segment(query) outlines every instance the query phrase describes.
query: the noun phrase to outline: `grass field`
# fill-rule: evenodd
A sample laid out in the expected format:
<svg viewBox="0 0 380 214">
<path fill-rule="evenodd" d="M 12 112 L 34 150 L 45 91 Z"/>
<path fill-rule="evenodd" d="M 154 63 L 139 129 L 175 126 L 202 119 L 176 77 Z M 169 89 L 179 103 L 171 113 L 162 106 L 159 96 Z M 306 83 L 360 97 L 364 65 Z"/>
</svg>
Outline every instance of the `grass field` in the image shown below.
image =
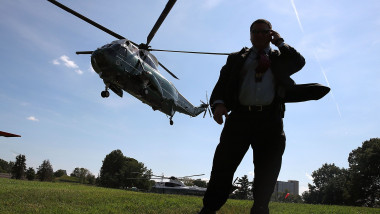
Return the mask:
<svg viewBox="0 0 380 214">
<path fill-rule="evenodd" d="M 0 178 L 0 214 L 27 213 L 115 213 L 148 214 L 195 214 L 202 206 L 202 198 L 193 196 L 166 195 L 162 194 L 145 193 L 113 189 L 103 188 L 72 183 L 25 181 L 4 178 Z M 274 202 L 270 204 L 271 213 L 283 213 L 287 214 L 306 213 L 312 213 L 317 214 L 324 213 L 328 214 L 335 213 L 347 214 L 348 213 L 356 214 L 363 213 L 380 213 L 380 209 L 357 207 L 298 204 L 280 203 Z M 218 213 L 223 214 L 241 214 L 248 213 L 253 201 L 237 200 L 229 200 Z"/>
</svg>

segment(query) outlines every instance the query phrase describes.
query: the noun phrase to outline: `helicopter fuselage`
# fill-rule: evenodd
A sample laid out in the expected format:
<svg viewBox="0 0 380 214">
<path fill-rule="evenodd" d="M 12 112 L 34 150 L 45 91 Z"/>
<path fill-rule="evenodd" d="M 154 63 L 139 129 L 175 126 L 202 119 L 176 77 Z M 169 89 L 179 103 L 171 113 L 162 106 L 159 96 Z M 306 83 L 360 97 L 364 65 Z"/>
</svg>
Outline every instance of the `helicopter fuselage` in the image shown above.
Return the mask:
<svg viewBox="0 0 380 214">
<path fill-rule="evenodd" d="M 106 90 L 110 89 L 122 98 L 123 90 L 150 106 L 155 110 L 158 110 L 172 117 L 177 111 L 194 117 L 206 110 L 205 107 L 195 107 L 181 95 L 171 82 L 166 79 L 157 69 L 158 65 L 157 58 L 148 51 L 137 47 L 127 39 L 121 39 L 101 47 L 94 51 L 91 56 L 91 63 L 94 70 L 103 80 L 106 86 Z M 102 97 L 108 97 L 109 93 L 104 94 L 102 91 Z"/>
</svg>

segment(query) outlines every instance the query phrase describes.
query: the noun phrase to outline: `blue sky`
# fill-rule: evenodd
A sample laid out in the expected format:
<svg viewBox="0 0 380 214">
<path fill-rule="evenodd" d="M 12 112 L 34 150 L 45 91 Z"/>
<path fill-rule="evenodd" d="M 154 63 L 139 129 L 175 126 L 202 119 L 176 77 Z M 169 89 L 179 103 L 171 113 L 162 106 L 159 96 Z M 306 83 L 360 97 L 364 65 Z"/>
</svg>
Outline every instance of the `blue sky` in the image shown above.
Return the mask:
<svg viewBox="0 0 380 214">
<path fill-rule="evenodd" d="M 22 138 L 0 138 L 0 158 L 10 162 L 20 153 L 27 157 L 27 167 L 37 168 L 44 160 L 49 159 L 55 170 L 64 169 L 70 174 L 75 167 L 85 167 L 97 176 L 106 154 L 119 148 L 125 156 L 132 157 L 143 163 L 156 174 L 182 176 L 204 173 L 205 180 L 209 177 L 213 155 L 222 128 L 209 117 L 192 118 L 181 114 L 174 115 L 174 126 L 170 126 L 168 118 L 128 94 L 121 98 L 112 93 L 108 99 L 101 98 L 100 93 L 105 88 L 102 80 L 92 71 L 89 55 L 75 55 L 75 51 L 93 50 L 116 39 L 109 35 L 73 16 L 44 0 L 2 0 L 0 4 L 0 47 L 1 70 L 0 89 L 0 130 L 20 134 Z M 379 137 L 380 117 L 378 111 L 380 104 L 378 96 L 380 92 L 380 60 L 378 52 L 380 44 L 380 2 L 372 0 L 362 2 L 350 0 L 311 0 L 307 1 L 293 0 L 272 1 L 224 0 L 178 0 L 150 44 L 153 48 L 196 51 L 225 52 L 239 51 L 243 46 L 251 46 L 249 39 L 249 25 L 256 19 L 265 18 L 271 21 L 274 29 L 279 32 L 286 42 L 296 48 L 306 59 L 306 66 L 293 77 L 297 83 L 318 82 L 331 87 L 332 91 L 321 100 L 287 105 L 284 122 L 287 139 L 287 145 L 279 180 L 300 180 L 300 192 L 307 189 L 311 173 L 326 163 L 334 163 L 340 167 L 348 168 L 347 158 L 350 152 L 371 138 Z M 112 30 L 137 43 L 145 42 L 148 34 L 166 4 L 166 0 L 120 1 L 83 0 L 79 1 L 59 0 L 64 4 Z M 210 94 L 217 80 L 220 69 L 225 64 L 226 56 L 194 55 L 156 52 L 154 54 L 162 63 L 179 77 L 179 81 L 163 73 L 189 101 L 196 105 L 205 99 L 206 91 Z M 253 178 L 252 153 L 250 149 L 238 169 L 234 177 L 248 175 Z"/>
</svg>

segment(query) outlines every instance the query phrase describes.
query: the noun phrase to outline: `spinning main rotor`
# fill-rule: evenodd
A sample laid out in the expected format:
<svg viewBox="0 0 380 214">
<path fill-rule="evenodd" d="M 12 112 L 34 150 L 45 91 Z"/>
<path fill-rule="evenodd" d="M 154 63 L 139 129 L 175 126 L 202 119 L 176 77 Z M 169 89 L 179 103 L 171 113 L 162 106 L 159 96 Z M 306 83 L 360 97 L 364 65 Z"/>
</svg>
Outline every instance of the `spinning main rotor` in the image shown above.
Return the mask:
<svg viewBox="0 0 380 214">
<path fill-rule="evenodd" d="M 176 0 L 169 0 L 161 14 L 152 29 L 147 37 L 146 43 L 137 44 L 132 41 L 128 40 L 140 49 L 151 51 L 159 51 L 168 52 L 185 53 L 200 54 L 221 55 L 229 55 L 229 53 L 220 53 L 208 52 L 186 51 L 170 50 L 152 49 L 149 45 L 158 30 L 168 14 L 176 2 Z M 109 34 L 113 36 L 118 39 L 127 39 L 122 36 L 90 19 L 67 7 L 64 5 L 54 0 L 46 0 L 66 11 L 70 13 L 88 23 Z M 167 71 L 171 75 L 175 78 L 178 79 L 177 77 L 158 61 L 159 65 Z M 77 54 L 92 54 L 92 51 L 78 51 Z"/>
</svg>

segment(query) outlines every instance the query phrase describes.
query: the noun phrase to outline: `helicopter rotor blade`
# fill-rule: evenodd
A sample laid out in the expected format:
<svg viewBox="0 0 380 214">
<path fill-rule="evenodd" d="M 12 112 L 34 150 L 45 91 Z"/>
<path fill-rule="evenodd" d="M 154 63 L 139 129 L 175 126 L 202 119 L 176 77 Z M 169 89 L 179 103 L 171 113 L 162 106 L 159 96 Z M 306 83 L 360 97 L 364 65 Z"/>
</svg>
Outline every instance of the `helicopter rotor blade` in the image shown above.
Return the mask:
<svg viewBox="0 0 380 214">
<path fill-rule="evenodd" d="M 147 41 L 146 46 L 147 44 L 147 47 L 153 38 L 155 34 L 160 27 L 163 22 L 170 11 L 176 2 L 176 0 L 169 0 L 160 16 L 156 22 L 154 26 L 149 34 L 147 38 Z"/>
<path fill-rule="evenodd" d="M 179 78 L 171 72 L 162 64 L 158 61 L 158 64 L 167 71 L 170 75 L 174 77 L 174 78 L 179 80 Z"/>
<path fill-rule="evenodd" d="M 94 52 L 92 51 L 77 51 L 76 53 L 77 55 L 84 54 L 91 54 Z"/>
<path fill-rule="evenodd" d="M 181 177 L 184 178 L 193 177 L 198 176 L 202 176 L 206 174 L 200 174 L 196 175 L 193 175 Z"/>
<path fill-rule="evenodd" d="M 198 54 L 202 54 L 217 55 L 230 55 L 230 53 L 223 53 L 207 52 L 203 52 L 189 51 L 185 51 L 169 50 L 153 49 L 147 49 L 150 51 L 154 51 L 169 52 L 184 53 Z"/>
<path fill-rule="evenodd" d="M 206 98 L 208 106 L 207 109 L 209 113 L 210 117 L 212 117 L 212 114 L 210 108 L 209 100 L 208 95 L 206 90 Z"/>
<path fill-rule="evenodd" d="M 107 33 L 113 36 L 118 39 L 124 39 L 126 38 L 116 33 L 101 25 L 84 16 L 73 10 L 60 3 L 55 0 L 46 0 L 66 11 L 81 19 Z"/>
<path fill-rule="evenodd" d="M 205 117 L 207 113 L 207 111 L 210 115 L 211 118 L 212 116 L 212 114 L 211 113 L 209 101 L 207 91 L 206 92 L 206 103 L 201 100 L 200 101 L 204 106 L 205 110 L 204 111 L 203 118 L 205 118 Z"/>
</svg>

